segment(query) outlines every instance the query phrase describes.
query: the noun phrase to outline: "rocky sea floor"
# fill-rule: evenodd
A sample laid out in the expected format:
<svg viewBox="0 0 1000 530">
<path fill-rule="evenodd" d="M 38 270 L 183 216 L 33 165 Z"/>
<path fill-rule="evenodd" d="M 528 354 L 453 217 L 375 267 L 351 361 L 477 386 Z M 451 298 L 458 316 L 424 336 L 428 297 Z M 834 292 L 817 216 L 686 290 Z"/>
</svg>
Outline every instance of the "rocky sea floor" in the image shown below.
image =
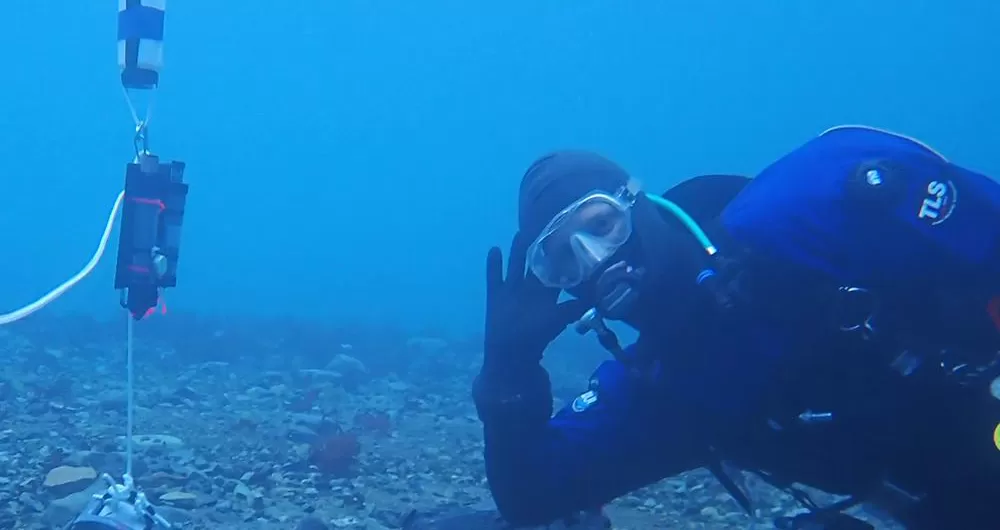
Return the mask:
<svg viewBox="0 0 1000 530">
<path fill-rule="evenodd" d="M 281 326 L 229 332 L 223 326 L 184 321 L 136 338 L 134 476 L 147 497 L 177 529 L 395 529 L 418 514 L 429 518 L 455 511 L 490 509 L 491 501 L 483 470 L 481 427 L 468 394 L 479 356 L 440 340 L 380 336 L 379 341 L 396 340 L 395 355 L 371 353 L 378 344 L 369 334 L 366 346 L 323 338 L 324 345 L 295 352 L 287 341 L 252 337 L 278 337 L 292 331 Z M 6 360 L 0 370 L 0 529 L 47 529 L 65 526 L 104 485 L 98 479 L 105 472 L 119 480 L 125 469 L 126 386 L 125 351 L 119 335 L 102 341 L 102 325 L 71 320 L 40 323 L 0 332 L 0 351 Z M 764 484 L 749 481 L 761 517 L 754 523 L 709 473 L 700 471 L 671 478 L 615 501 L 604 509 L 616 529 L 721 529 L 772 528 L 769 517 L 800 511 L 792 498 Z M 553 380 L 569 387 L 582 387 L 589 374 L 553 371 Z M 305 344 L 300 327 L 296 329 L 299 345 Z M 436 362 L 411 362 L 421 355 Z M 85 326 L 77 332 L 66 332 L 70 326 Z"/>
</svg>

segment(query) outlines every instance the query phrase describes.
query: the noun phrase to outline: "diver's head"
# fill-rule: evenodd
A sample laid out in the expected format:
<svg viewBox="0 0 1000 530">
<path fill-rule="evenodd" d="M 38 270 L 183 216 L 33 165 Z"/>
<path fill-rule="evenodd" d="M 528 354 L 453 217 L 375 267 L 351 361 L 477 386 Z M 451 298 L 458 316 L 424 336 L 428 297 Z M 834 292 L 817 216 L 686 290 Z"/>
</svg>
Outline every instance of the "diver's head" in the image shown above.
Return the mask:
<svg viewBox="0 0 1000 530">
<path fill-rule="evenodd" d="M 522 179 L 519 202 L 519 229 L 533 240 L 527 254 L 527 265 L 543 284 L 558 288 L 595 305 L 606 317 L 632 323 L 637 293 L 648 291 L 666 264 L 659 259 L 664 246 L 658 236 L 667 227 L 655 207 L 638 188 L 638 183 L 616 164 L 594 153 L 566 150 L 548 155 L 535 162 Z"/>
</svg>

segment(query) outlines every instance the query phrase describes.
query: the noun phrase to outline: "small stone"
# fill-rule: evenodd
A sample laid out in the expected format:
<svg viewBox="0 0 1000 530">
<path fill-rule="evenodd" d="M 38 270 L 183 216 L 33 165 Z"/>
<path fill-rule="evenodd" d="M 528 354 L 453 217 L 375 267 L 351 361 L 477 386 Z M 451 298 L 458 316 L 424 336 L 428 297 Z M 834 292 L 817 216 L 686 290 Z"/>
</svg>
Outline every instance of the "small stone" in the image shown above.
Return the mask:
<svg viewBox="0 0 1000 530">
<path fill-rule="evenodd" d="M 710 506 L 703 508 L 699 513 L 704 517 L 717 520 L 721 518 L 720 514 L 716 508 Z"/>
<path fill-rule="evenodd" d="M 152 434 L 148 435 L 135 435 L 132 439 L 134 445 L 139 448 L 144 448 L 161 447 L 169 449 L 177 449 L 184 446 L 184 442 L 180 439 L 174 436 L 162 434 Z M 124 443 L 124 437 L 120 438 Z"/>
<path fill-rule="evenodd" d="M 331 521 L 332 525 L 337 528 L 346 528 L 360 523 L 360 521 L 357 517 L 351 516 L 345 516 Z"/>
<path fill-rule="evenodd" d="M 43 484 L 55 497 L 63 497 L 86 488 L 89 485 L 97 478 L 97 471 L 90 467 L 59 466 L 49 471 L 43 483 Z"/>
<path fill-rule="evenodd" d="M 410 389 L 410 385 L 404 382 L 397 381 L 393 381 L 388 383 L 388 388 L 393 391 L 397 392 L 401 392 L 406 391 Z"/>
<path fill-rule="evenodd" d="M 171 491 L 159 496 L 159 501 L 179 507 L 188 508 L 196 507 L 198 498 L 197 495 L 191 493 L 180 491 Z"/>
<path fill-rule="evenodd" d="M 367 367 L 358 359 L 352 356 L 342 353 L 333 356 L 335 357 L 330 361 L 326 367 L 326 370 L 342 373 L 348 373 L 352 372 L 367 373 L 368 371 Z"/>
<path fill-rule="evenodd" d="M 253 509 L 258 509 L 264 507 L 264 500 L 262 495 L 245 484 L 239 481 L 235 486 L 233 492 L 235 496 L 242 497 Z"/>
</svg>

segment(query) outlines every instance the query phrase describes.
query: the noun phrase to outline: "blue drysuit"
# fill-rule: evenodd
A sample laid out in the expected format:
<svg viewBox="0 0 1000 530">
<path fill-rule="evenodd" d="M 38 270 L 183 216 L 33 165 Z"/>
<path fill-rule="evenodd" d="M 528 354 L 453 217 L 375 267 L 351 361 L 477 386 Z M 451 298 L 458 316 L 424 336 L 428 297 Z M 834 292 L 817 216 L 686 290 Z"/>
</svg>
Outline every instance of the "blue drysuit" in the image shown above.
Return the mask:
<svg viewBox="0 0 1000 530">
<path fill-rule="evenodd" d="M 553 417 L 550 409 L 484 418 L 487 476 L 500 511 L 514 523 L 539 523 L 571 512 L 598 507 L 631 491 L 684 471 L 704 466 L 716 458 L 707 447 L 718 441 L 736 451 L 721 456 L 745 466 L 773 471 L 832 490 L 853 488 L 863 467 L 886 457 L 879 443 L 851 444 L 852 434 L 773 438 L 751 435 L 775 405 L 768 391 L 779 384 L 777 373 L 809 345 L 808 326 L 771 326 L 745 319 L 682 337 L 644 332 L 629 351 L 652 352 L 666 359 L 678 348 L 698 353 L 653 374 L 635 378 L 620 361 L 604 362 L 593 375 L 589 390 Z M 932 302 L 920 292 L 941 287 L 974 293 L 975 306 L 946 311 L 913 311 L 915 322 L 932 322 L 944 332 L 997 333 L 985 303 L 1000 294 L 1000 183 L 953 164 L 916 141 L 872 129 L 852 127 L 829 130 L 766 168 L 726 205 L 718 219 L 728 239 L 767 258 L 845 285 L 878 286 L 903 312 Z M 547 376 L 536 378 L 534 392 L 549 393 Z M 877 407 L 872 407 L 870 422 L 882 421 Z"/>
</svg>

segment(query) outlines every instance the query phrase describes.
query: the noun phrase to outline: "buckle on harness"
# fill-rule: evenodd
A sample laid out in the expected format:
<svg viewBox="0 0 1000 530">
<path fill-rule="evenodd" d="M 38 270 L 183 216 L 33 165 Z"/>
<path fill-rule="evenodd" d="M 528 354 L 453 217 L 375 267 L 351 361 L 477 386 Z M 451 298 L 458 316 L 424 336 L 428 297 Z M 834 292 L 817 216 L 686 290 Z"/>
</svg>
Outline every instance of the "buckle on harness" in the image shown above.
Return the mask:
<svg viewBox="0 0 1000 530">
<path fill-rule="evenodd" d="M 843 286 L 838 289 L 834 317 L 840 330 L 846 332 L 859 332 L 864 339 L 869 339 L 876 332 L 872 323 L 876 308 L 876 298 L 868 289 L 850 286 Z"/>
</svg>

